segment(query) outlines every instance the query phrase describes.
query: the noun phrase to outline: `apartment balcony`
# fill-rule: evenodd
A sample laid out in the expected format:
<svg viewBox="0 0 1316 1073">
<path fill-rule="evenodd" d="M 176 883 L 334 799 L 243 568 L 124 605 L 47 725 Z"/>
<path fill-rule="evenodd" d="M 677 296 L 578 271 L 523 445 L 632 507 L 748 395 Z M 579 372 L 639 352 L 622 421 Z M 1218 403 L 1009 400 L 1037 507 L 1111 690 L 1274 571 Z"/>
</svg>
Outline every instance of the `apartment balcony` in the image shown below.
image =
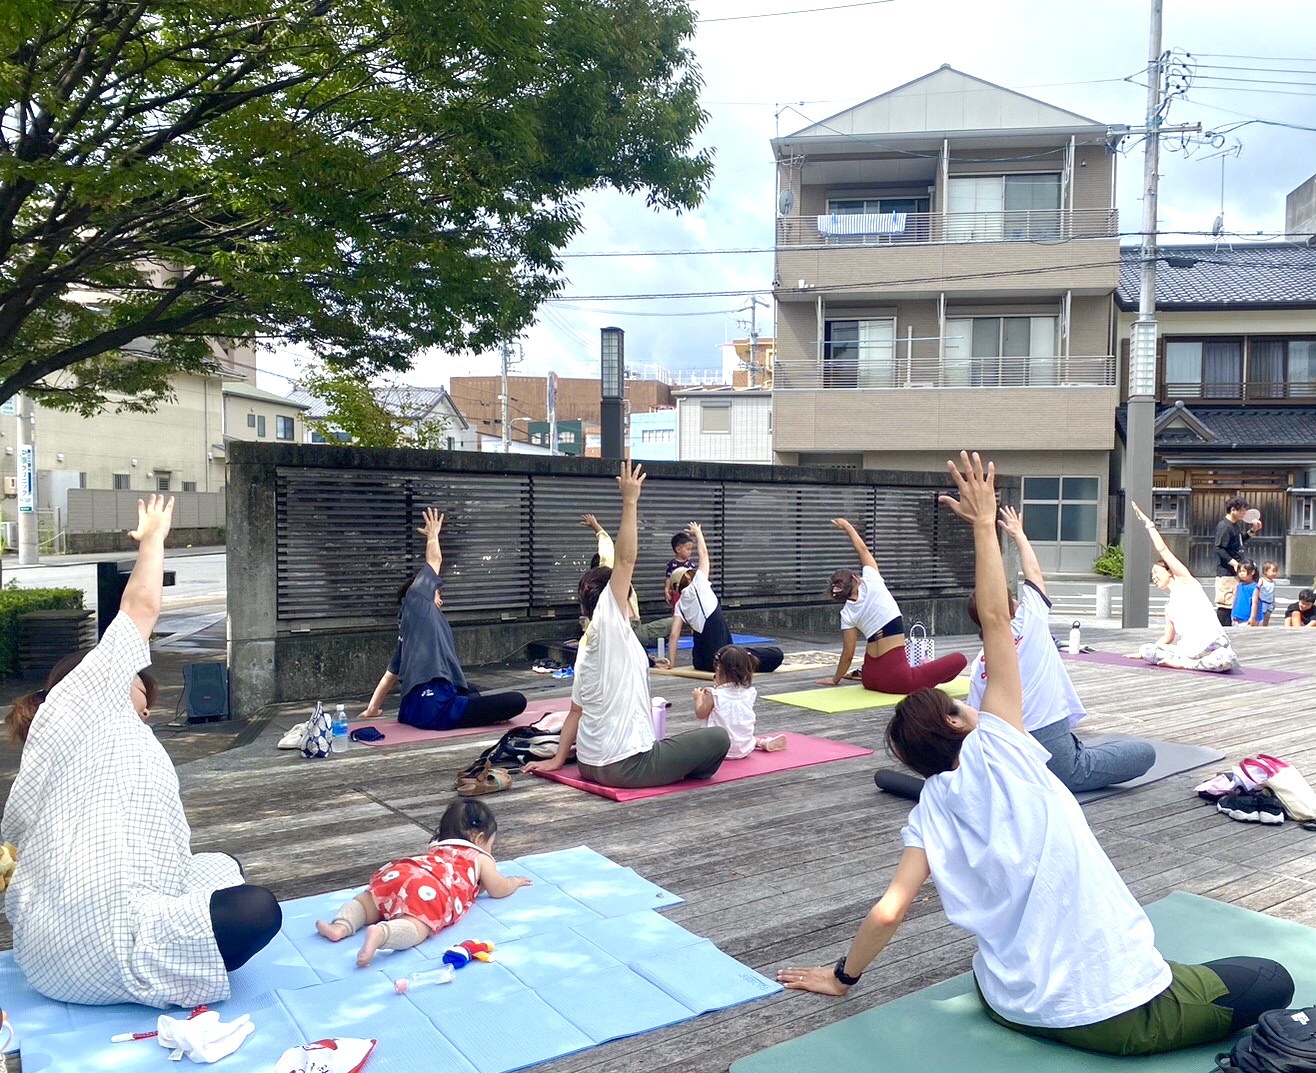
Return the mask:
<svg viewBox="0 0 1316 1073">
<path fill-rule="evenodd" d="M 1316 382 L 1304 379 L 1300 380 L 1233 382 L 1165 382 L 1162 395 L 1165 401 L 1184 400 L 1272 402 L 1286 400 L 1310 401 L 1316 399 Z"/>
<path fill-rule="evenodd" d="M 940 292 L 1017 293 L 1061 287 L 1079 294 L 1107 293 L 1117 285 L 1119 269 L 1118 213 L 1112 209 L 1078 209 L 948 213 L 901 213 L 779 217 L 777 224 L 777 298 L 782 301 L 812 300 L 814 289 L 902 297 L 923 296 Z"/>
<path fill-rule="evenodd" d="M 1086 387 L 1114 388 L 1116 381 L 1116 358 L 1112 355 L 1004 357 L 948 357 L 941 359 L 898 358 L 866 359 L 851 356 L 783 358 L 779 352 L 774 369 L 774 393 L 862 390 L 901 391 L 912 389 L 968 389 L 991 388 L 1026 389 Z"/>
</svg>

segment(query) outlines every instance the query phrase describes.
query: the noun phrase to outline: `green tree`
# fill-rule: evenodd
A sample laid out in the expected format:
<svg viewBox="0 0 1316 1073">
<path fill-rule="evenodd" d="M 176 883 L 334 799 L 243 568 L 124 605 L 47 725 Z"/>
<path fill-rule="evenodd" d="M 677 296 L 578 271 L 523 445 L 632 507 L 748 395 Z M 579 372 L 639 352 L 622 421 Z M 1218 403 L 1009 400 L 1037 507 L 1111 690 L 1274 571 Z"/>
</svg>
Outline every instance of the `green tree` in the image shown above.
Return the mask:
<svg viewBox="0 0 1316 1073">
<path fill-rule="evenodd" d="M 326 407 L 325 417 L 306 419 L 307 425 L 331 443 L 345 434 L 353 445 L 368 447 L 443 449 L 446 445 L 448 423 L 443 417 L 432 414 L 405 385 L 370 380 L 354 372 L 337 372 L 321 365 L 304 370 L 297 386 L 306 390 Z"/>
<path fill-rule="evenodd" d="M 641 195 L 657 210 L 698 205 L 711 174 L 710 153 L 692 147 L 706 117 L 697 100 L 702 81 L 687 45 L 695 20 L 685 0 L 77 0 L 10 0 L 0 41 L 0 401 L 22 389 L 46 403 L 91 413 L 113 400 L 120 408 L 149 409 L 168 397 L 170 373 L 205 369 L 214 359 L 206 337 L 293 341 L 332 368 L 369 377 L 404 368 L 425 348 L 485 349 L 529 323 L 538 304 L 562 285 L 557 252 L 581 227 L 581 193 L 606 186 Z"/>
</svg>

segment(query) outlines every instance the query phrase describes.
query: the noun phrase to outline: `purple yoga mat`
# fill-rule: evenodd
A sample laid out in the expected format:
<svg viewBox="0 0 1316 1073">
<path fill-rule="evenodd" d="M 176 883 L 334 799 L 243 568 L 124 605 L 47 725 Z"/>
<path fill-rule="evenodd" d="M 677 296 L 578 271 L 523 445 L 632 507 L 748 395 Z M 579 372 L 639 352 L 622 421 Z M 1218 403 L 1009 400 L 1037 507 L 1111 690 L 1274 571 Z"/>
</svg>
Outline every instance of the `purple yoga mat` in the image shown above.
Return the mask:
<svg viewBox="0 0 1316 1073">
<path fill-rule="evenodd" d="M 1233 680 L 1242 680 L 1268 684 L 1282 684 L 1310 677 L 1302 673 L 1251 667 L 1241 667 L 1231 672 L 1194 672 L 1205 673 Z M 1067 660 L 1155 670 L 1183 670 L 1181 669 L 1149 664 L 1141 660 L 1130 659 L 1120 653 L 1100 652 L 1073 654 L 1062 652 L 1063 658 Z"/>
</svg>

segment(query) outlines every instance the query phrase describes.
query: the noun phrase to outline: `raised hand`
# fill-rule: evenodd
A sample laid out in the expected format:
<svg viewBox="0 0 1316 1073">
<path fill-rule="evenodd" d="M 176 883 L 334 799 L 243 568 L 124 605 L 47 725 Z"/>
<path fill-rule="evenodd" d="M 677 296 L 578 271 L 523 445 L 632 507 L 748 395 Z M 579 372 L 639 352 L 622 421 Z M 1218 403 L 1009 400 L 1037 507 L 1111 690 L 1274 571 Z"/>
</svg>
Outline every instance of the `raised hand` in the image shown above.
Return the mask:
<svg viewBox="0 0 1316 1073">
<path fill-rule="evenodd" d="M 846 518 L 833 518 L 830 523 L 837 528 L 847 532 L 853 531 L 853 526 Z"/>
<path fill-rule="evenodd" d="M 1151 520 L 1135 502 L 1130 501 L 1131 508 L 1138 520 L 1148 527 L 1151 527 L 1153 524 Z"/>
<path fill-rule="evenodd" d="M 416 530 L 428 539 L 432 537 L 437 537 L 441 531 L 445 515 L 434 508 L 426 507 L 423 512 L 423 525 Z"/>
<path fill-rule="evenodd" d="M 1007 506 L 1000 508 L 1000 518 L 997 523 L 1003 531 L 1013 539 L 1017 540 L 1024 532 L 1022 515 L 1012 507 Z"/>
<path fill-rule="evenodd" d="M 151 537 L 157 537 L 162 541 L 170 530 L 172 523 L 172 515 L 175 503 L 174 497 L 166 497 L 152 493 L 147 501 L 138 500 L 138 523 L 136 529 L 129 532 L 129 536 L 140 543 Z"/>
<path fill-rule="evenodd" d="M 622 498 L 624 504 L 637 504 L 645 477 L 640 463 L 631 464 L 628 460 L 621 463 L 620 473 L 617 479 Z"/>
<path fill-rule="evenodd" d="M 997 504 L 994 483 L 994 463 L 989 463 L 984 467 L 979 454 L 961 451 L 959 465 L 948 459 L 947 466 L 959 493 L 959 499 L 949 495 L 938 496 L 939 502 L 945 504 L 958 516 L 971 524 L 986 524 L 994 527 L 997 514 Z"/>
<path fill-rule="evenodd" d="M 702 533 L 702 528 L 700 523 L 691 521 L 685 528 L 688 533 L 693 537 L 697 539 Z"/>
<path fill-rule="evenodd" d="M 602 528 L 595 515 L 591 513 L 586 513 L 581 516 L 580 525 L 590 529 L 596 533 Z"/>
</svg>

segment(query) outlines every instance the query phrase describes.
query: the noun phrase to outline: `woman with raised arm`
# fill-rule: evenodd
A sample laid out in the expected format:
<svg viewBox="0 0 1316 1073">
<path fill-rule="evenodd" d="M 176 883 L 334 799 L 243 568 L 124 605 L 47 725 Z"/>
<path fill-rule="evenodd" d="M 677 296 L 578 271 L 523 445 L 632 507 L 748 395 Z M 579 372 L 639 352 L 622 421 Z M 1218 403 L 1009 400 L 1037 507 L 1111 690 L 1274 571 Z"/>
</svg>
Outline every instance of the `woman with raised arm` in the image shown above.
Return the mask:
<svg viewBox="0 0 1316 1073">
<path fill-rule="evenodd" d="M 701 525 L 692 521 L 686 529 L 695 537 L 697 549 L 697 566 L 679 567 L 669 575 L 669 587 L 675 598 L 669 646 L 669 667 L 676 667 L 679 650 L 678 645 L 683 622 L 689 624 L 693 634 L 692 663 L 695 669 L 712 673 L 715 668 L 715 657 L 721 649 L 734 643 L 731 631 L 725 622 L 719 600 L 710 583 L 711 559 Z M 755 658 L 758 673 L 765 673 L 777 670 L 784 658 L 783 650 L 775 646 L 744 646 Z"/>
<path fill-rule="evenodd" d="M 123 594 L 119 612 L 95 648 L 64 659 L 51 673 L 45 690 L 16 701 L 6 722 L 9 739 L 22 746 L 20 768 L 5 807 L 0 837 L 17 845 L 19 862 L 5 900 L 16 962 L 34 989 L 56 1000 L 93 1005 L 135 1002 L 160 1008 L 213 1003 L 230 997 L 229 974 L 269 943 L 281 925 L 281 909 L 270 890 L 246 884 L 236 859 L 221 853 L 193 854 L 173 763 L 146 723 L 153 684 L 144 670 L 151 664 L 148 642 L 161 610 L 165 542 L 175 501 L 154 495 L 138 505 L 138 558 Z"/>
<path fill-rule="evenodd" d="M 928 780 L 901 836 L 906 848 L 887 891 L 864 920 L 854 941 L 833 967 L 791 967 L 777 973 L 786 988 L 844 996 L 893 938 L 924 881 L 931 875 L 948 918 L 978 940 L 972 969 L 985 1014 L 1007 1028 L 1086 1050 L 1123 1055 L 1158 1053 L 1214 1040 L 1255 1022 L 1262 1011 L 1290 1004 L 1294 983 L 1282 965 L 1262 958 L 1230 957 L 1199 966 L 1169 963 L 1155 950 L 1153 927 L 1094 837 L 1075 798 L 1046 767 L 1048 753 L 1024 730 L 1022 688 L 1011 626 L 1010 604 L 996 523 L 994 467 L 962 452 L 960 466 L 948 463 L 960 496 L 940 499 L 974 528 L 976 594 L 986 657 L 992 670 L 978 711 L 938 690 L 924 689 L 900 702 L 887 729 L 888 748 Z"/>
<path fill-rule="evenodd" d="M 818 680 L 823 685 L 838 685 L 845 679 L 861 638 L 866 643 L 860 677 L 865 690 L 909 695 L 919 689 L 946 683 L 961 673 L 969 662 L 963 654 L 953 653 L 915 667 L 910 666 L 905 649 L 905 627 L 899 607 L 881 575 L 875 558 L 862 537 L 847 519 L 835 518 L 832 524 L 847 534 L 861 563 L 861 574 L 845 567 L 834 571 L 829 583 L 829 593 L 833 601 L 840 603 L 843 649 L 834 675 Z"/>
<path fill-rule="evenodd" d="M 1159 557 L 1152 567 L 1151 579 L 1157 588 L 1169 594 L 1165 609 L 1166 622 L 1163 634 L 1157 642 L 1142 645 L 1138 653 L 1128 656 L 1153 664 L 1200 671 L 1227 672 L 1239 667 L 1239 660 L 1218 617 L 1214 606 L 1199 582 L 1170 550 L 1152 520 L 1134 503 L 1132 509 L 1145 528 Z"/>
<path fill-rule="evenodd" d="M 524 765 L 527 772 L 560 770 L 575 748 L 579 772 L 586 778 L 610 787 L 631 788 L 662 786 L 688 778 L 708 779 L 717 771 L 731 746 L 728 732 L 720 727 L 707 727 L 660 740 L 655 736 L 650 705 L 648 656 L 630 627 L 628 603 L 638 550 L 638 502 L 645 477 L 640 466 L 623 462 L 618 480 L 623 509 L 615 542 L 613 566 L 589 570 L 580 581 L 579 592 L 582 614 L 590 620 L 576 657 L 571 709 L 561 730 L 559 746 L 553 758 Z"/>
</svg>

